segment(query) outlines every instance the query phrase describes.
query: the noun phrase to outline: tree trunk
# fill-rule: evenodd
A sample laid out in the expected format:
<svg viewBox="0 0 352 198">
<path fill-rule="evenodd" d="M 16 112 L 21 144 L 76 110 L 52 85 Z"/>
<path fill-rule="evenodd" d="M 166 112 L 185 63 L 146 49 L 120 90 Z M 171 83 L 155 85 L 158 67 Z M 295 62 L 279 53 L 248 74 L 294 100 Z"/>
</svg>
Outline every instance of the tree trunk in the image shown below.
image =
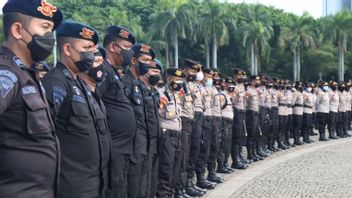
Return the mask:
<svg viewBox="0 0 352 198">
<path fill-rule="evenodd" d="M 169 68 L 170 67 L 169 52 L 169 45 L 167 41 L 166 44 L 165 49 L 166 63 L 166 68 Z"/>
<path fill-rule="evenodd" d="M 342 43 L 342 41 L 339 41 L 338 45 L 340 46 L 338 46 L 339 52 L 339 62 L 338 75 L 339 81 L 342 81 L 343 83 L 344 79 L 344 51 Z"/>
<path fill-rule="evenodd" d="M 206 44 L 205 48 L 206 46 L 206 68 L 210 68 L 210 53 L 209 46 L 206 42 L 205 46 Z"/>
<path fill-rule="evenodd" d="M 213 49 L 212 54 L 213 65 L 211 65 L 215 68 L 217 68 L 217 49 L 218 47 L 216 35 L 214 30 L 213 35 L 213 46 L 212 51 Z"/>
<path fill-rule="evenodd" d="M 259 52 L 258 54 L 258 49 L 257 40 L 255 40 L 254 43 L 254 64 L 255 62 L 254 67 L 254 75 L 258 75 L 258 62 L 259 58 L 258 56 Z"/>
<path fill-rule="evenodd" d="M 297 77 L 297 56 L 296 47 L 293 51 L 293 80 L 296 81 Z"/>
<path fill-rule="evenodd" d="M 174 38 L 174 46 L 175 50 L 174 48 L 175 52 L 175 68 L 178 68 L 179 64 L 178 63 L 178 37 L 176 32 L 175 31 Z"/>
<path fill-rule="evenodd" d="M 254 75 L 255 69 L 254 71 L 255 67 L 255 60 L 254 47 L 254 43 L 252 43 L 251 46 L 251 75 Z"/>
<path fill-rule="evenodd" d="M 298 47 L 297 52 L 297 81 L 300 81 L 301 68 L 301 64 L 300 51 L 300 47 Z"/>
</svg>

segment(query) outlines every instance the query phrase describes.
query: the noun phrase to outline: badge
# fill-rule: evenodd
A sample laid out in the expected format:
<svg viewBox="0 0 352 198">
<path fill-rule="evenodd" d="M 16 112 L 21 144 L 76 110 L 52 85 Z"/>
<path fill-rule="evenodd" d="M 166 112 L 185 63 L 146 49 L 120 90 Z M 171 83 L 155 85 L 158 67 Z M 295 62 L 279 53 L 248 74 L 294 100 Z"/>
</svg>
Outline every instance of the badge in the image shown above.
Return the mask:
<svg viewBox="0 0 352 198">
<path fill-rule="evenodd" d="M 60 105 L 63 101 L 66 96 L 67 96 L 67 92 L 61 87 L 57 86 L 53 86 L 53 101 L 55 105 L 56 106 Z"/>
<path fill-rule="evenodd" d="M 18 67 L 23 68 L 25 66 L 21 59 L 19 57 L 15 56 L 14 55 L 13 60 Z"/>
<path fill-rule="evenodd" d="M 86 39 L 92 39 L 92 38 L 95 33 L 94 31 L 84 27 L 83 29 L 82 27 L 82 31 L 78 34 L 81 34 L 79 35 Z"/>
<path fill-rule="evenodd" d="M 23 87 L 22 90 L 22 94 L 24 95 L 33 94 L 37 93 L 37 91 L 34 86 L 25 86 L 27 87 Z"/>
</svg>

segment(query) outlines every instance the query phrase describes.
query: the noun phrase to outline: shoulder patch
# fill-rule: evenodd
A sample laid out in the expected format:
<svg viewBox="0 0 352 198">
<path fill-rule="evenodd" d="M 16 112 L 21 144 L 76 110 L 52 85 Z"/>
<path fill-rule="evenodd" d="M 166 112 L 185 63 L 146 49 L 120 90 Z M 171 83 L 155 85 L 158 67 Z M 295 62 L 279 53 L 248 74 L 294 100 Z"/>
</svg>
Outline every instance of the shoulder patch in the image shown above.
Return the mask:
<svg viewBox="0 0 352 198">
<path fill-rule="evenodd" d="M 65 69 L 61 71 L 64 73 L 63 74 L 67 77 L 71 79 L 72 79 L 72 75 L 69 70 Z"/>
<path fill-rule="evenodd" d="M 67 93 L 62 87 L 58 86 L 53 86 L 53 101 L 55 105 L 56 106 L 61 104 L 66 96 L 67 96 Z"/>
<path fill-rule="evenodd" d="M 11 79 L 6 76 L 0 76 L 0 96 L 3 98 L 5 98 L 10 91 L 14 88 L 14 83 Z"/>
<path fill-rule="evenodd" d="M 13 83 L 16 83 L 18 79 L 16 75 L 10 71 L 8 70 L 0 70 L 0 76 L 6 77 L 10 79 Z"/>
<path fill-rule="evenodd" d="M 25 67 L 24 63 L 22 61 L 19 57 L 15 56 L 13 58 L 14 63 L 19 67 L 21 68 Z"/>
</svg>

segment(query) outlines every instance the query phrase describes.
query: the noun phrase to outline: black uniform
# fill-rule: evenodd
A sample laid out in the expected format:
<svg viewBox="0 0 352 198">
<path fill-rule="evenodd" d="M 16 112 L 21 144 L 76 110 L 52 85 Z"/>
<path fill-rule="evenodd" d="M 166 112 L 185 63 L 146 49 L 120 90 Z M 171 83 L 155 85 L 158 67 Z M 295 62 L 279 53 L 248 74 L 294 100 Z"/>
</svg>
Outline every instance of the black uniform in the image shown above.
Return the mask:
<svg viewBox="0 0 352 198">
<path fill-rule="evenodd" d="M 130 156 L 133 152 L 134 139 L 136 128 L 136 120 L 134 112 L 129 100 L 126 96 L 125 91 L 125 87 L 120 78 L 117 72 L 106 60 L 104 63 L 104 67 L 105 79 L 97 86 L 102 95 L 102 99 L 106 107 L 107 113 L 107 119 L 111 135 L 112 143 L 111 175 L 113 191 L 109 197 L 127 198 L 127 178 Z"/>
<path fill-rule="evenodd" d="M 134 150 L 133 154 L 130 158 L 130 164 L 128 172 L 128 197 L 130 198 L 137 197 L 138 192 L 137 188 L 141 188 L 142 193 L 144 191 L 143 186 L 138 186 L 141 178 L 141 169 L 144 161 L 145 161 L 147 153 L 147 143 L 146 122 L 144 101 L 145 93 L 144 94 L 145 87 L 140 80 L 134 78 L 130 70 L 128 70 L 122 80 L 125 86 L 126 95 L 130 100 L 135 113 L 136 121 L 136 129 L 134 141 Z"/>
<path fill-rule="evenodd" d="M 60 198 L 68 197 L 71 198 L 78 197 L 91 198 L 102 196 L 103 182 L 104 178 L 102 172 L 104 172 L 101 165 L 103 164 L 102 157 L 108 155 L 102 152 L 109 152 L 109 145 L 101 145 L 100 136 L 95 124 L 96 119 L 92 113 L 90 101 L 93 97 L 88 95 L 82 83 L 79 79 L 75 79 L 63 63 L 59 62 L 56 67 L 47 74 L 43 81 L 49 103 L 52 106 L 55 117 L 56 132 L 60 141 L 61 151 L 61 170 L 59 187 L 58 192 Z"/>
<path fill-rule="evenodd" d="M 33 70 L 25 69 L 21 60 L 6 47 L 1 47 L 0 52 L 0 161 L 1 165 L 0 172 L 0 197 L 9 197 L 13 198 L 26 197 L 32 197 L 53 198 L 55 193 L 56 178 L 58 167 L 58 147 L 57 140 L 54 133 L 54 125 L 50 114 L 50 110 L 43 90 L 38 77 Z"/>
</svg>

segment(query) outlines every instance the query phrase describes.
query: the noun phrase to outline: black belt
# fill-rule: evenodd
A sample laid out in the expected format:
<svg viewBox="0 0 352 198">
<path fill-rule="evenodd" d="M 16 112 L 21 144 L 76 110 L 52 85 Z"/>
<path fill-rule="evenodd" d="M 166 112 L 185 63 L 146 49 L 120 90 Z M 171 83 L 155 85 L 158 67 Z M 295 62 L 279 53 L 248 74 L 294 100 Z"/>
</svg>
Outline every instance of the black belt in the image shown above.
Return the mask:
<svg viewBox="0 0 352 198">
<path fill-rule="evenodd" d="M 192 124 L 193 123 L 193 119 L 192 119 L 185 117 L 181 117 L 182 121 L 182 123 L 188 124 Z"/>
<path fill-rule="evenodd" d="M 180 137 L 182 132 L 180 131 L 171 130 L 167 129 L 162 129 L 162 133 L 165 134 L 166 133 L 170 134 L 170 137 Z"/>
<path fill-rule="evenodd" d="M 296 104 L 292 107 L 303 107 L 303 105 L 301 104 Z"/>
<path fill-rule="evenodd" d="M 304 105 L 305 108 L 311 108 L 309 109 L 314 108 L 312 106 Z"/>
</svg>

